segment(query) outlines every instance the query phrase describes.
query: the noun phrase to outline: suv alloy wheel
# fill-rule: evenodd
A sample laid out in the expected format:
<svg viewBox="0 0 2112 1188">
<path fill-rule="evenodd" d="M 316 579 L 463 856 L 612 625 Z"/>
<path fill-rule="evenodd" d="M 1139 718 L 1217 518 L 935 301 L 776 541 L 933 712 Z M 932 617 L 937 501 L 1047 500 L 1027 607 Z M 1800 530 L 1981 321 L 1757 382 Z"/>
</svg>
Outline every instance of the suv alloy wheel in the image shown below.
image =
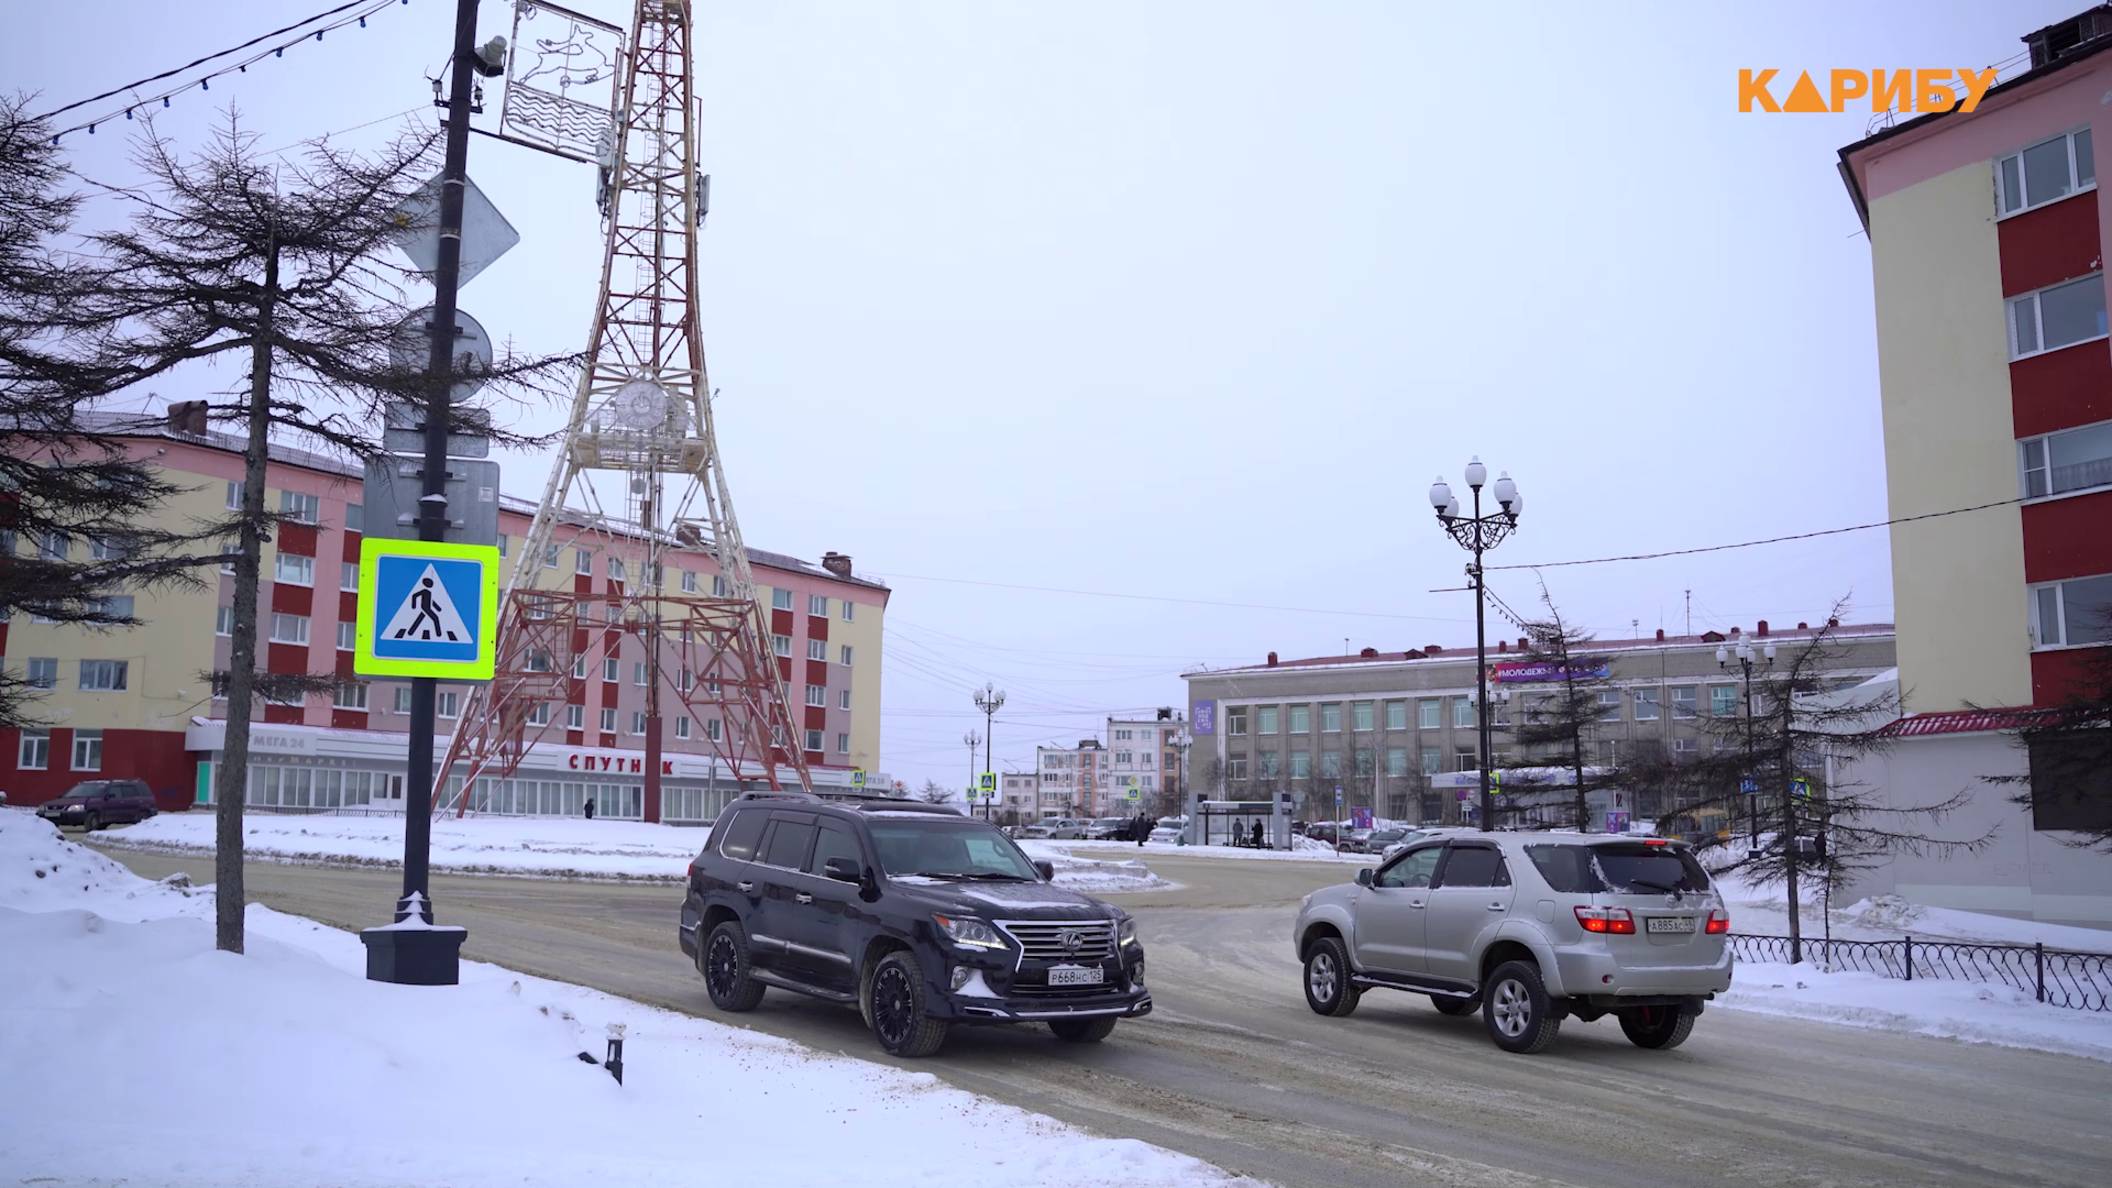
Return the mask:
<svg viewBox="0 0 2112 1188">
<path fill-rule="evenodd" d="M 698 956 L 699 969 L 704 978 L 708 995 L 718 1009 L 737 1012 L 753 1009 L 763 997 L 766 988 L 751 975 L 745 934 L 739 923 L 729 920 L 721 923 L 710 933 Z"/>
<path fill-rule="evenodd" d="M 101 825 L 98 814 L 92 811 L 83 816 L 83 833 L 91 833 L 97 831 Z"/>
<path fill-rule="evenodd" d="M 1320 1014 L 1337 1017 L 1349 1015 L 1356 1007 L 1362 990 L 1350 981 L 1350 967 L 1345 947 L 1340 939 L 1328 935 L 1315 941 L 1307 949 L 1304 984 L 1306 997 L 1311 1009 Z"/>
<path fill-rule="evenodd" d="M 872 1021 L 872 1030 L 884 1049 L 893 1055 L 910 1058 L 932 1055 L 943 1044 L 948 1032 L 948 1022 L 927 1016 L 922 975 L 912 954 L 898 949 L 881 958 L 865 982 L 866 1013 Z"/>
<path fill-rule="evenodd" d="M 1498 966 L 1490 975 L 1484 987 L 1484 1016 L 1491 1039 L 1501 1048 L 1512 1053 L 1529 1054 L 1540 1052 L 1554 1041 L 1561 1021 L 1555 1016 L 1538 969 L 1526 961 L 1511 961 Z"/>
<path fill-rule="evenodd" d="M 1636 1046 L 1648 1049 L 1669 1050 L 1682 1044 L 1690 1034 L 1696 1017 L 1692 1012 L 1671 1006 L 1642 1006 L 1629 1008 L 1616 1012 L 1622 1031 Z"/>
</svg>

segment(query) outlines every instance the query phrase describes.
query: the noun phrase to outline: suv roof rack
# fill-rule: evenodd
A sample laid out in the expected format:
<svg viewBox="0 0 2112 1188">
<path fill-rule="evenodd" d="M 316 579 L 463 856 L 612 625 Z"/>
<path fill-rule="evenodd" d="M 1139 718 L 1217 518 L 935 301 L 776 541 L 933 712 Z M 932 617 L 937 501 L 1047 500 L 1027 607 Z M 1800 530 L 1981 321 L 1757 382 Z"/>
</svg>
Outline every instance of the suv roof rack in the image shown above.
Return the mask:
<svg viewBox="0 0 2112 1188">
<path fill-rule="evenodd" d="M 869 811 L 930 813 L 959 816 L 963 814 L 950 805 L 934 804 L 864 792 L 831 790 L 827 791 L 807 791 L 796 788 L 778 791 L 749 791 L 739 797 L 740 801 L 776 800 L 834 804 L 842 808 Z"/>
</svg>

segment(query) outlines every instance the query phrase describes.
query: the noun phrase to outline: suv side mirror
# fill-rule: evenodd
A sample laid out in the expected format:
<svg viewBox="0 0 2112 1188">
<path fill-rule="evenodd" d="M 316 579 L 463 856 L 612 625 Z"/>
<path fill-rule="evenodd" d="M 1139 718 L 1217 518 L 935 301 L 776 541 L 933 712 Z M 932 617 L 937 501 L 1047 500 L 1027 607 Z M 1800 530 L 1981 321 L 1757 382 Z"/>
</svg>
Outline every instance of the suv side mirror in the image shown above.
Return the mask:
<svg viewBox="0 0 2112 1188">
<path fill-rule="evenodd" d="M 854 884 L 861 884 L 863 880 L 862 868 L 857 860 L 849 857 L 838 856 L 827 859 L 824 864 L 823 873 L 824 877 L 836 881 Z"/>
<path fill-rule="evenodd" d="M 1374 870 L 1370 868 L 1362 868 L 1357 872 L 1356 881 L 1359 886 L 1370 888 L 1374 886 Z"/>
<path fill-rule="evenodd" d="M 1038 860 L 1033 862 L 1033 866 L 1044 882 L 1052 882 L 1054 875 L 1053 863 L 1046 860 Z"/>
</svg>

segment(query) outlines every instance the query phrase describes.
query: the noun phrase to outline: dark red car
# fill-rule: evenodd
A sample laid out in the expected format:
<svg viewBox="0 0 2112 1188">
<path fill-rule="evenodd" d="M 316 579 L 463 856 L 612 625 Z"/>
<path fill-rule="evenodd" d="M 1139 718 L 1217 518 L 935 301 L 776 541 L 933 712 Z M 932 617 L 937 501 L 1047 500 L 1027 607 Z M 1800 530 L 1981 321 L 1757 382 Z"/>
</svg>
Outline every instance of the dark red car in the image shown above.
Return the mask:
<svg viewBox="0 0 2112 1188">
<path fill-rule="evenodd" d="M 62 796 L 39 806 L 38 815 L 60 827 L 75 826 L 92 831 L 107 825 L 134 823 L 154 816 L 157 812 L 152 792 L 144 781 L 133 779 L 88 780 L 75 786 Z"/>
</svg>

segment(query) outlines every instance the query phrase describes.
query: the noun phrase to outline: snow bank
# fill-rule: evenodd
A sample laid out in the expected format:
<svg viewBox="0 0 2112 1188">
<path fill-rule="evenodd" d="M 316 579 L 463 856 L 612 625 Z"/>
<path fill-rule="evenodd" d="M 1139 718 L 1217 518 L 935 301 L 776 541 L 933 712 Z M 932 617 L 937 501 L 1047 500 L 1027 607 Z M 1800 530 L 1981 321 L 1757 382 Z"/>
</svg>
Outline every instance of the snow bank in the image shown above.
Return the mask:
<svg viewBox="0 0 2112 1188">
<path fill-rule="evenodd" d="M 1337 855 L 1332 846 L 1299 837 L 1294 851 L 1260 850 L 1220 845 L 1188 845 L 1148 842 L 1140 848 L 1134 842 L 1067 840 L 1037 840 L 1020 844 L 1090 852 L 1126 852 L 1134 854 L 1164 854 L 1187 858 L 1216 858 L 1253 861 L 1308 861 L 1337 862 L 1374 867 L 1380 860 L 1378 855 L 1345 853 Z"/>
<path fill-rule="evenodd" d="M 1836 895 L 1831 918 L 1834 940 L 1895 940 L 1911 934 L 1917 942 L 1949 940 L 2024 945 L 2042 943 L 2051 948 L 2112 954 L 2112 930 L 2062 925 L 1977 912 L 1920 905 L 1894 894 L 1847 901 Z M 1788 930 L 1787 897 L 1781 884 L 1755 886 L 1733 873 L 1713 876 L 1731 909 L 1734 931 L 1743 934 L 1786 935 Z M 1827 918 L 1821 896 L 1800 889 L 1802 936 L 1815 940 L 1824 937 Z"/>
<path fill-rule="evenodd" d="M 2049 1007 L 2038 1003 L 2032 994 L 2005 986 L 1935 980 L 1906 981 L 1857 972 L 1826 972 L 1813 966 L 1740 962 L 1735 966 L 1731 990 L 1714 1004 L 1729 1009 L 1965 1041 L 2067 1053 L 2112 1062 L 2112 1015 Z"/>
<path fill-rule="evenodd" d="M 68 841 L 28 813 L 0 814 L 0 1064 L 34 1080 L 0 1115 L 0 1167 L 29 1182 L 195 1185 L 578 1185 L 806 1184 L 923 1185 L 957 1177 L 963 1166 L 1008 1183 L 1068 1186 L 1226 1184 L 1234 1181 L 1210 1165 L 1135 1141 L 1094 1138 L 1064 1124 L 945 1087 L 933 1076 L 815 1052 L 794 1043 L 467 961 L 459 988 L 398 987 L 363 980 L 363 949 L 354 935 L 252 906 L 246 956 L 213 950 L 210 893 L 149 883 Z M 602 1056 L 608 1024 L 626 1027 L 625 1085 L 578 1055 Z M 123 1126 L 82 1126 L 82 1112 L 112 1101 L 126 1102 Z"/>
<path fill-rule="evenodd" d="M 584 818 L 445 817 L 432 824 L 432 869 L 458 873 L 677 883 L 707 839 L 707 829 Z M 253 814 L 244 819 L 245 852 L 254 858 L 290 862 L 394 865 L 402 861 L 402 817 Z M 163 814 L 135 825 L 112 829 L 96 835 L 102 844 L 158 852 L 211 853 L 215 849 L 213 813 Z M 1138 861 L 1103 862 L 1029 850 L 1056 865 L 1056 885 L 1088 893 L 1164 889 L 1171 886 Z"/>
</svg>

